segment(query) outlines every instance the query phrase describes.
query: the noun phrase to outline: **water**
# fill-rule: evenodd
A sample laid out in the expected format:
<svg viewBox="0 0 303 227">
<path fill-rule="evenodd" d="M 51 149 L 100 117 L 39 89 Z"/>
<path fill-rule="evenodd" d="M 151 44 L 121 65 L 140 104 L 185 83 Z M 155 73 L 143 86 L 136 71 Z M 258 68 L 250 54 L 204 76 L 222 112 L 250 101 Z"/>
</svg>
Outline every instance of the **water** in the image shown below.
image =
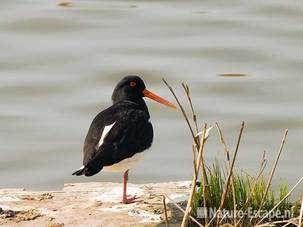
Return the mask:
<svg viewBox="0 0 303 227">
<path fill-rule="evenodd" d="M 205 121 L 211 124 L 218 121 L 223 129 L 230 151 L 234 150 L 241 121 L 246 120 L 246 127 L 236 165 L 252 174 L 256 173 L 263 150 L 266 150 L 270 165 L 274 160 L 282 138 L 284 129 L 289 128 L 289 136 L 276 173 L 275 183 L 286 179 L 293 185 L 302 174 L 303 123 L 302 119 L 303 63 L 303 6 L 301 1 L 174 1 L 76 1 L 69 7 L 59 7 L 55 0 L 1 0 L 0 11 L 0 187 L 23 187 L 33 189 L 60 189 L 65 182 L 102 181 L 121 181 L 121 174 L 103 173 L 91 178 L 70 176 L 72 172 L 81 166 L 83 141 L 92 118 L 101 110 L 110 105 L 111 92 L 117 81 L 126 74 L 139 74 L 144 78 L 149 89 L 171 100 L 172 96 L 161 80 L 163 76 L 175 87 L 178 94 L 183 94 L 179 83 L 186 81 L 190 86 L 201 124 Z M 190 179 L 192 171 L 191 162 L 191 138 L 179 113 L 147 100 L 151 112 L 155 135 L 154 145 L 147 153 L 144 161 L 130 173 L 130 181 L 139 183 Z M 206 157 L 209 162 L 224 155 L 214 129 L 206 149 Z M 217 75 L 231 73 L 244 74 L 244 77 L 226 77 Z"/>
</svg>

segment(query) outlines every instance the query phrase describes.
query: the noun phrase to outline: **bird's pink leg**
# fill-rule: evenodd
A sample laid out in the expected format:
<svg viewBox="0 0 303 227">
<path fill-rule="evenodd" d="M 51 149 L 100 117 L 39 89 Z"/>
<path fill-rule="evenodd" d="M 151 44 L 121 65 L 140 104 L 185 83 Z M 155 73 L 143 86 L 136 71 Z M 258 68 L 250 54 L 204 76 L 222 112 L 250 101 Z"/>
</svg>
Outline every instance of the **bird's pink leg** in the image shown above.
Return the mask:
<svg viewBox="0 0 303 227">
<path fill-rule="evenodd" d="M 123 204 L 127 204 L 134 203 L 136 198 L 135 196 L 130 198 L 127 198 L 127 189 L 128 173 L 128 169 L 123 175 L 123 197 L 122 202 Z"/>
</svg>

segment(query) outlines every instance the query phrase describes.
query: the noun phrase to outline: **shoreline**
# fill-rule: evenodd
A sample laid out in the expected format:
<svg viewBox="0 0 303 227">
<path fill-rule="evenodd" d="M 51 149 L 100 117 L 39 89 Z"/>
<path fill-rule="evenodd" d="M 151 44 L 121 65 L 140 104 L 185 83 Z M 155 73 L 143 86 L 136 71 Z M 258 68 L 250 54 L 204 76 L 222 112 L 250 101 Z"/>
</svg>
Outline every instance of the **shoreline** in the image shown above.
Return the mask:
<svg viewBox="0 0 303 227">
<path fill-rule="evenodd" d="M 177 182 L 172 182 L 140 184 L 129 184 L 128 194 L 139 198 L 136 203 L 124 205 L 120 203 L 122 192 L 122 184 L 118 183 L 102 182 L 76 183 L 70 183 L 64 184 L 63 190 L 53 191 L 30 191 L 20 188 L 16 188 L 0 189 L 0 225 L 13 227 L 16 226 L 46 226 L 50 227 L 73 226 L 158 226 L 165 225 L 165 215 L 162 195 L 167 195 L 177 203 L 187 200 L 190 188 L 190 182 L 186 181 L 181 181 Z M 177 210 L 166 200 L 168 218 L 171 223 L 179 224 L 182 219 L 183 215 Z"/>
</svg>

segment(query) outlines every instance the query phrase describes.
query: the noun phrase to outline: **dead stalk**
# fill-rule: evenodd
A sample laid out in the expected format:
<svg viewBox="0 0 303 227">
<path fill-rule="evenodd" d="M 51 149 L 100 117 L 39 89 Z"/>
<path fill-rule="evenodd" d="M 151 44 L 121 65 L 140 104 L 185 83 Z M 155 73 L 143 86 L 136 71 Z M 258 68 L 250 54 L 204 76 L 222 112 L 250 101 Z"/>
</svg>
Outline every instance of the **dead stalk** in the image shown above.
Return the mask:
<svg viewBox="0 0 303 227">
<path fill-rule="evenodd" d="M 260 211 L 262 208 L 266 197 L 270 186 L 272 181 L 273 176 L 275 172 L 276 168 L 278 162 L 282 151 L 287 137 L 288 131 L 288 129 L 286 129 L 280 146 L 275 162 L 271 170 L 268 181 L 265 191 L 260 204 L 257 214 L 257 216 L 259 215 Z M 252 221 L 252 218 L 249 220 Z"/>
<path fill-rule="evenodd" d="M 282 202 L 290 196 L 290 195 L 295 189 L 303 180 L 303 177 L 300 178 L 300 179 L 287 194 L 281 199 L 279 203 L 278 203 L 268 212 L 267 213 L 256 225 L 259 225 L 267 216 L 268 218 L 268 215 L 272 213 Z"/>
<path fill-rule="evenodd" d="M 197 178 L 198 177 L 196 173 L 194 173 L 194 177 L 193 175 L 191 190 L 188 202 L 186 207 L 185 214 L 182 221 L 181 227 L 186 227 L 188 220 L 188 218 L 190 214 L 191 206 L 195 191 Z M 201 146 L 199 147 L 197 163 L 199 165 L 196 165 L 197 173 L 199 172 L 200 165 L 205 142 L 206 141 L 205 138 L 206 131 L 205 129 L 203 132 L 203 134 L 200 142 Z M 204 127 L 204 129 L 208 128 L 207 127 L 207 124 L 205 124 Z"/>
<path fill-rule="evenodd" d="M 194 145 L 192 145 L 193 160 L 193 165 L 194 171 L 196 175 L 198 174 L 197 169 L 196 162 L 197 164 L 196 150 L 196 146 Z"/>
<path fill-rule="evenodd" d="M 190 92 L 189 86 L 186 84 L 182 83 L 182 85 L 186 94 L 187 98 L 188 98 L 188 102 L 189 102 L 192 114 L 193 121 L 195 125 L 196 133 L 200 132 L 199 131 L 198 129 L 197 116 L 194 109 L 191 97 Z"/>
<path fill-rule="evenodd" d="M 247 210 L 247 208 L 246 207 L 253 194 L 255 190 L 256 185 L 266 166 L 267 162 L 265 156 L 265 151 L 264 151 L 261 159 L 260 166 L 259 170 L 255 178 L 254 179 L 253 186 L 243 206 L 245 213 Z M 244 217 L 243 215 L 238 221 L 237 220 L 236 226 L 238 226 L 240 222 L 241 222 Z"/>
<path fill-rule="evenodd" d="M 166 227 L 169 227 L 168 214 L 167 213 L 166 200 L 164 195 L 163 194 L 162 198 L 164 209 L 165 219 Z"/>
<path fill-rule="evenodd" d="M 290 225 L 296 225 L 293 221 L 289 220 L 291 221 L 287 221 L 289 222 L 284 225 L 281 227 L 286 227 Z"/>
<path fill-rule="evenodd" d="M 184 118 L 185 119 L 192 136 L 198 148 L 199 146 L 199 141 L 196 137 L 191 125 L 189 121 L 189 119 L 183 107 L 175 93 L 172 87 L 168 84 L 164 78 L 162 79 L 165 84 L 169 89 L 173 95 L 178 104 L 178 105 L 180 108 Z"/>
<path fill-rule="evenodd" d="M 195 135 L 193 131 L 194 131 L 191 125 L 188 117 L 182 105 L 176 95 L 172 87 L 163 79 L 163 81 L 169 89 L 173 95 L 179 106 L 182 112 L 183 116 L 186 121 L 191 133 L 196 146 L 202 153 L 203 151 L 204 144 L 202 145 L 200 141 L 198 136 Z M 208 182 L 207 177 L 204 161 L 203 154 L 200 154 L 200 161 L 198 157 L 197 163 L 195 167 L 195 173 L 193 179 L 193 180 L 197 181 L 197 176 L 199 172 L 200 163 L 202 162 L 202 172 L 204 188 L 204 194 L 205 192 L 205 186 Z M 193 107 L 192 102 L 190 95 L 189 87 L 187 85 L 183 84 L 182 85 L 184 89 L 190 105 L 194 123 L 195 124 L 197 133 L 198 133 L 198 129 L 196 116 L 195 111 Z M 203 131 L 203 137 L 202 135 L 203 143 L 206 143 L 205 142 L 205 135 L 207 127 L 208 126 L 206 126 Z M 194 189 L 193 191 L 193 195 L 191 195 L 190 199 L 192 201 L 194 193 Z M 182 220 L 187 220 L 183 222 L 187 222 L 188 217 L 186 217 Z M 191 205 L 191 201 L 190 201 L 189 206 L 190 205 Z M 190 206 L 187 208 L 189 209 L 191 207 Z M 201 151 L 200 147 L 201 148 L 203 149 Z"/>
<path fill-rule="evenodd" d="M 188 117 L 185 110 L 184 109 L 178 98 L 175 93 L 173 89 L 167 82 L 164 78 L 162 79 L 165 84 L 169 89 L 173 95 L 180 108 L 184 118 L 186 120 L 187 124 L 192 136 L 196 146 L 197 147 L 199 148 L 200 146 L 200 142 L 199 137 L 194 134 L 194 131 L 191 125 Z M 191 106 L 192 106 L 192 103 L 190 95 L 188 86 L 187 85 L 183 85 L 184 88 Z M 205 173 L 203 173 L 206 177 L 206 182 L 208 182 L 207 179 L 206 171 L 205 166 L 202 166 L 203 172 Z M 193 107 L 191 107 L 193 116 L 196 116 L 195 112 Z M 196 118 L 194 117 L 194 123 L 197 124 Z"/>
<path fill-rule="evenodd" d="M 183 213 L 185 214 L 185 210 L 177 204 L 174 200 L 169 197 L 170 196 L 165 195 L 166 198 L 171 201 L 172 204 Z M 205 227 L 200 223 L 194 218 L 190 215 L 189 218 L 199 226 L 201 227 Z"/>
<path fill-rule="evenodd" d="M 227 195 L 230 184 L 230 182 L 231 176 L 233 172 L 233 168 L 235 163 L 236 158 L 239 148 L 240 142 L 241 140 L 244 127 L 245 124 L 243 120 L 241 127 L 238 139 L 236 148 L 231 165 L 229 170 L 229 174 L 226 182 L 225 183 L 224 190 L 221 198 L 221 202 L 219 208 L 214 216 L 209 223 L 209 225 L 213 222 L 217 215 L 222 209 L 224 205 L 225 200 Z M 217 218 L 217 226 L 218 224 L 219 218 L 218 220 Z"/>
<path fill-rule="evenodd" d="M 223 145 L 225 154 L 226 156 L 227 161 L 230 162 L 230 158 L 229 149 L 228 151 L 227 146 L 224 139 L 223 134 L 220 127 L 219 126 L 217 122 L 215 124 L 219 134 L 221 144 Z"/>
<path fill-rule="evenodd" d="M 216 121 L 216 127 L 218 131 L 220 139 L 220 141 L 223 146 L 227 161 L 229 168 L 231 167 L 229 151 L 226 144 L 224 139 L 223 134 L 220 127 L 219 126 L 219 125 Z M 237 208 L 236 203 L 235 189 L 234 184 L 234 176 L 232 173 L 232 180 L 231 178 L 232 185 L 233 201 L 234 214 L 235 214 Z M 236 227 L 236 215 L 234 215 L 234 225 Z M 223 217 L 222 220 L 221 219 L 220 224 L 223 220 Z"/>
<path fill-rule="evenodd" d="M 207 175 L 205 167 L 206 165 L 204 159 L 204 146 L 201 150 L 201 157 L 202 175 L 202 187 L 203 205 L 205 207 L 207 207 L 206 198 L 206 185 L 208 184 L 207 181 Z M 202 138 L 205 140 L 205 136 L 207 128 L 207 127 L 206 123 L 204 126 L 204 130 Z M 206 226 L 208 223 L 207 212 L 205 209 L 205 222 Z M 203 147 L 205 143 L 205 141 L 204 140 L 203 143 Z M 199 165 L 200 165 L 200 163 L 196 163 Z"/>
<path fill-rule="evenodd" d="M 190 90 L 187 84 L 183 83 L 182 82 L 182 86 L 184 90 L 188 100 L 190 107 L 192 115 L 192 119 L 195 126 L 197 135 L 196 134 L 196 139 L 198 139 L 199 141 L 200 137 L 198 135 L 199 132 L 198 127 L 197 116 L 194 109 L 190 93 Z M 208 180 L 207 181 L 207 176 L 205 167 L 204 162 L 204 157 L 202 153 L 202 182 L 204 181 L 205 183 L 203 184 L 207 184 Z M 205 186 L 203 190 L 205 191 Z M 205 128 L 204 131 L 206 130 Z M 205 194 L 204 192 L 203 195 Z"/>
</svg>

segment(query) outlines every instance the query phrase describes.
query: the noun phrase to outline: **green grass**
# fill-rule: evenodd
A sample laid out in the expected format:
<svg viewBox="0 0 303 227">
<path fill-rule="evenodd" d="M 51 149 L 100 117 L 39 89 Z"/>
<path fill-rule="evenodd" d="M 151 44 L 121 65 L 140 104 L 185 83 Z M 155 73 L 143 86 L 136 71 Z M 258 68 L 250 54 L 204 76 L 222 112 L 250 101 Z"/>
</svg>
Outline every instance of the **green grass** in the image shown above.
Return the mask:
<svg viewBox="0 0 303 227">
<path fill-rule="evenodd" d="M 234 173 L 232 181 L 234 186 L 234 190 L 230 189 L 227 194 L 224 204 L 223 209 L 233 211 L 234 209 L 234 198 L 236 203 L 236 210 L 240 210 L 244 212 L 249 208 L 255 211 L 259 209 L 266 190 L 267 182 L 264 176 L 260 176 L 257 180 L 245 173 L 234 171 Z M 227 179 L 226 168 L 221 166 L 218 161 L 207 170 L 207 176 L 208 182 L 205 193 L 206 207 L 216 208 L 217 209 L 220 207 L 221 199 Z M 278 202 L 282 200 L 289 190 L 288 183 L 281 183 L 280 185 L 274 188 L 270 185 L 267 195 L 264 200 L 261 210 L 270 211 Z M 197 207 L 205 207 L 203 203 L 203 192 L 202 187 L 199 187 L 197 191 L 195 192 L 192 204 L 192 216 L 197 218 Z M 285 199 L 276 210 L 282 213 L 285 213 L 290 210 L 294 210 L 294 215 L 298 215 L 299 213 L 300 204 L 292 203 L 289 199 Z M 249 220 L 244 218 L 239 224 L 243 225 L 245 220 Z M 231 223 L 232 219 L 224 221 Z M 204 220 L 199 220 L 203 223 L 204 223 Z M 279 219 L 273 219 L 277 221 Z"/>
</svg>

